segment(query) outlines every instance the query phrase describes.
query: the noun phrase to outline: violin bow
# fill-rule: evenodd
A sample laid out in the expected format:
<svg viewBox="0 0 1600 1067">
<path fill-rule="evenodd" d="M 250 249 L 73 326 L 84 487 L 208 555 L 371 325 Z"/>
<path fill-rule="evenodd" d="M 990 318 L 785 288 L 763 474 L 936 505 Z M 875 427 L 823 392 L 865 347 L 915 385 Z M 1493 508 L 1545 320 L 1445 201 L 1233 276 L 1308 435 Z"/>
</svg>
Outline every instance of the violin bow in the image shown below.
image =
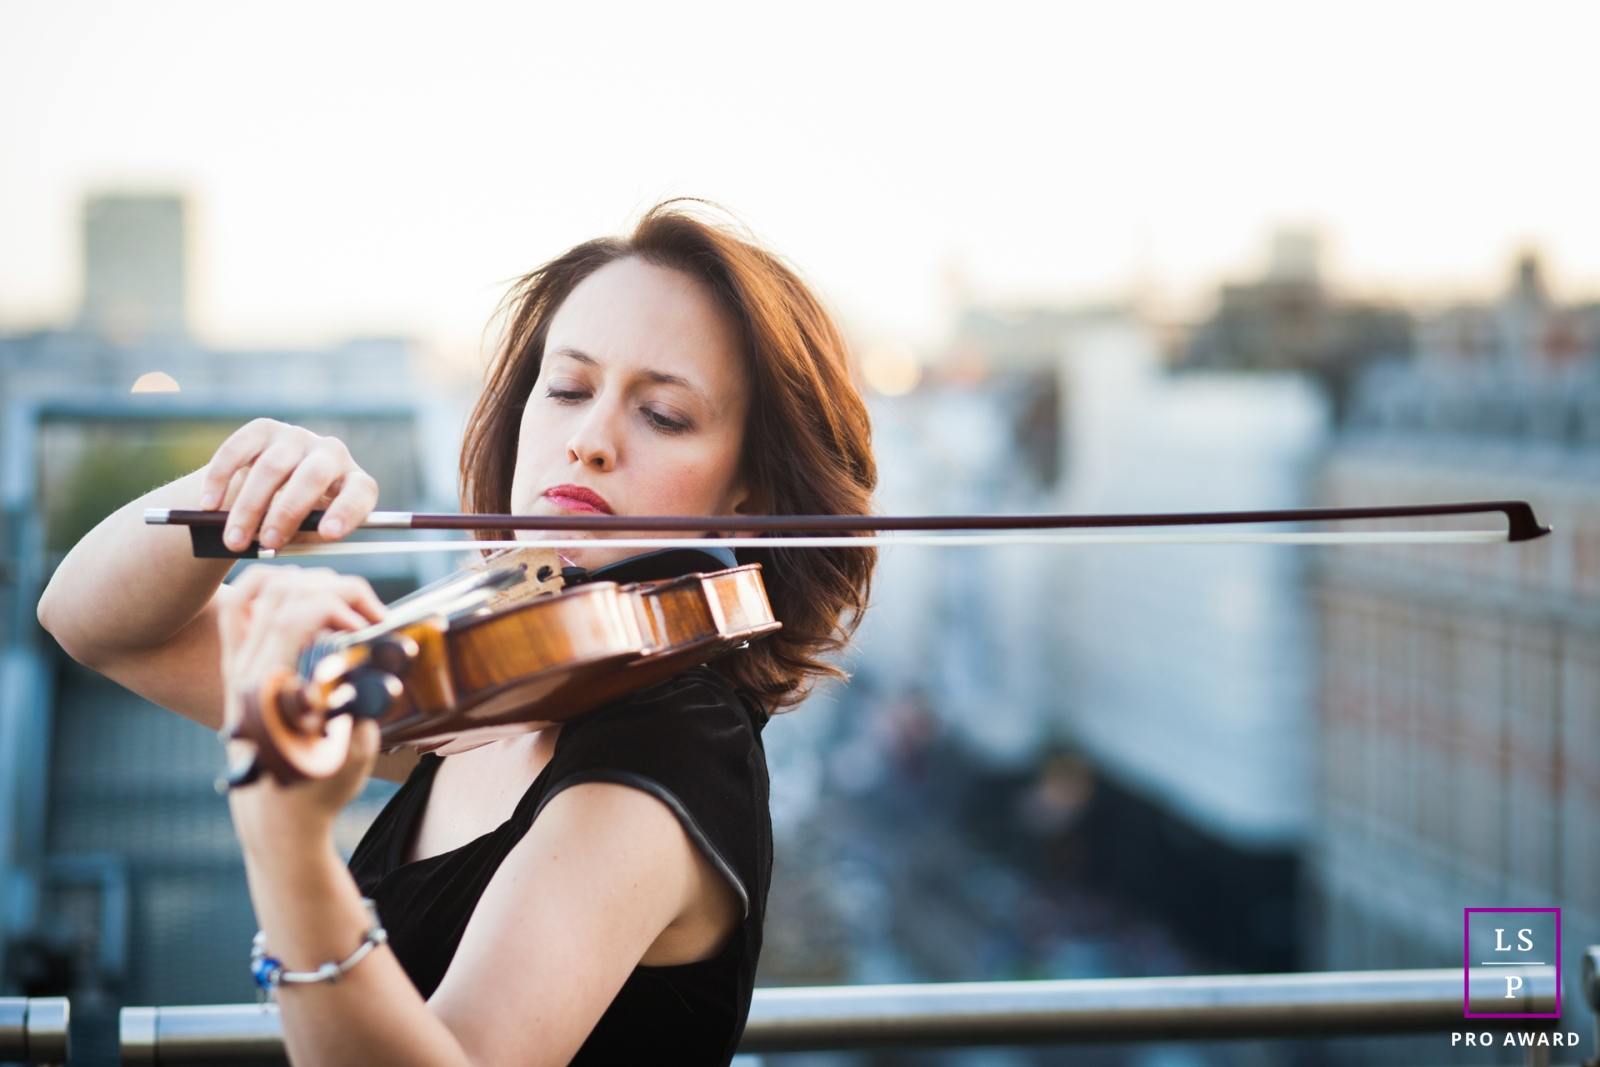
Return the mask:
<svg viewBox="0 0 1600 1067">
<path fill-rule="evenodd" d="M 899 546 L 1182 544 L 1475 544 L 1529 541 L 1550 534 L 1526 501 L 1482 501 L 1457 503 L 1172 513 L 918 516 L 831 515 L 795 516 L 677 516 L 434 514 L 374 510 L 360 528 L 390 530 L 535 531 L 546 533 L 728 533 L 736 536 L 675 538 L 606 538 L 608 547 L 674 547 L 779 548 Z M 272 558 L 479 550 L 530 546 L 527 540 L 474 540 L 364 541 L 286 546 L 275 550 L 253 544 L 240 552 L 228 549 L 222 541 L 227 512 L 155 508 L 145 510 L 146 524 L 188 526 L 197 558 Z M 1130 532 L 1146 529 L 1417 519 L 1503 514 L 1505 529 L 1428 529 L 1313 531 Z M 539 547 L 566 548 L 592 546 L 592 538 L 540 538 Z M 304 531 L 314 530 L 323 513 L 314 511 L 299 527 Z"/>
</svg>

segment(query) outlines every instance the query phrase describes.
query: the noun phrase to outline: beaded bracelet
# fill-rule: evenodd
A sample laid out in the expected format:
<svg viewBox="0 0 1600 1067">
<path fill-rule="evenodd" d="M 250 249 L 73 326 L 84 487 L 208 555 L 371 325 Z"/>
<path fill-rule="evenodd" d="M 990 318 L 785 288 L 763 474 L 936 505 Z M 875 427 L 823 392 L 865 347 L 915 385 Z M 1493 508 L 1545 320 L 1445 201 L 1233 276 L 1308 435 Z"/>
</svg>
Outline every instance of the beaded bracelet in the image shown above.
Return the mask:
<svg viewBox="0 0 1600 1067">
<path fill-rule="evenodd" d="M 281 984 L 309 984 L 323 982 L 335 982 L 376 948 L 387 941 L 387 933 L 379 920 L 375 904 L 371 899 L 362 898 L 371 922 L 360 946 L 342 962 L 328 961 L 313 971 L 288 971 L 280 960 L 267 954 L 264 931 L 258 931 L 252 942 L 251 973 L 264 1000 Z"/>
</svg>

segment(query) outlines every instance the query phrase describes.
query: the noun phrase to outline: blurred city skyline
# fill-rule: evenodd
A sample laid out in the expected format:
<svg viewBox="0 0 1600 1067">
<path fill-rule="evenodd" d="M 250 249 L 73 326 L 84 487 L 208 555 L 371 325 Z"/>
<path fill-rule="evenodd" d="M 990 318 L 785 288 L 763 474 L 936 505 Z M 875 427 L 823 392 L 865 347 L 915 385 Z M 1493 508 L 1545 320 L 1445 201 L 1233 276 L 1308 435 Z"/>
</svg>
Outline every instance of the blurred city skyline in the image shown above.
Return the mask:
<svg viewBox="0 0 1600 1067">
<path fill-rule="evenodd" d="M 1221 283 L 1261 274 L 1271 233 L 1288 226 L 1321 234 L 1329 280 L 1346 290 L 1410 301 L 1496 295 L 1516 254 L 1536 247 L 1559 295 L 1600 292 L 1600 159 L 1581 132 L 1593 124 L 1584 50 L 1600 29 L 1600 10 L 1588 5 L 1173 5 L 808 6 L 804 13 L 708 4 L 665 11 L 623 4 L 595 13 L 478 3 L 435 16 L 420 6 L 214 7 L 196 4 L 26 6 L 0 2 L 0 333 L 62 324 L 81 303 L 81 212 L 85 196 L 115 190 L 180 192 L 189 199 L 190 313 L 197 336 L 212 344 L 319 343 L 354 335 L 407 335 L 467 363 L 508 280 L 578 240 L 619 230 L 651 201 L 682 194 L 724 203 L 818 282 L 862 339 L 931 343 L 947 336 L 959 299 L 1078 301 L 1138 298 L 1193 321 L 1207 314 Z"/>
<path fill-rule="evenodd" d="M 111 1045 L 119 1005 L 242 1002 L 254 994 L 241 961 L 255 925 L 210 734 L 78 665 L 32 621 L 42 584 L 73 543 L 114 508 L 202 463 L 241 420 L 266 413 L 342 439 L 382 487 L 384 509 L 448 510 L 485 327 L 509 280 L 579 240 L 616 232 L 657 199 L 694 194 L 725 204 L 818 283 L 858 342 L 886 514 L 1184 511 L 1526 498 L 1555 532 L 1527 545 L 888 547 L 839 683 L 766 727 L 776 862 L 760 984 L 840 984 L 1446 966 L 1458 961 L 1461 906 L 1561 906 L 1568 950 L 1600 942 L 1600 203 L 1590 70 L 1600 6 L 1437 4 L 611 6 L 596 12 L 523 6 L 75 4 L 35 8 L 0 0 L 0 468 L 10 473 L 0 521 L 0 844 L 0 993 L 71 994 L 75 1018 Z M 1403 1044 L 1144 1047 L 1089 1055 L 1101 1067 L 1241 1067 L 1491 1061 L 1492 1049 L 1455 1052 L 1424 1038 Z M 391 601 L 455 566 L 432 553 L 340 558 Z M 351 848 L 387 794 L 376 786 L 340 818 L 339 846 Z M 1568 961 L 1565 1024 L 1590 1032 Z M 894 1063 L 999 1063 L 954 1052 Z M 1005 1064 L 1064 1062 L 1057 1052 L 1016 1053 Z"/>
</svg>

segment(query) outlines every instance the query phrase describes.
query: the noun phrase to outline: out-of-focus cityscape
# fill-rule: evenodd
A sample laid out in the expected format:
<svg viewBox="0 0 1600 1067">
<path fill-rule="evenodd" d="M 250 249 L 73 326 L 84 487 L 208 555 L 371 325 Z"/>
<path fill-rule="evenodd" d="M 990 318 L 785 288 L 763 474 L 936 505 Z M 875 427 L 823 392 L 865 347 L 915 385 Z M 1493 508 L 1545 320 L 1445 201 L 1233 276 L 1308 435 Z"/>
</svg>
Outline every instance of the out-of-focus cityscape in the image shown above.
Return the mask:
<svg viewBox="0 0 1600 1067">
<path fill-rule="evenodd" d="M 1494 298 L 1424 305 L 1351 298 L 1324 278 L 1318 234 L 1290 228 L 1267 235 L 1264 272 L 1224 283 L 1196 321 L 1163 320 L 1138 302 L 1008 304 L 957 295 L 953 330 L 939 345 L 863 344 L 886 513 L 1185 510 L 1527 498 L 1556 533 L 1531 545 L 1299 548 L 1259 545 L 886 551 L 850 666 L 854 676 L 767 727 L 778 856 L 761 982 L 816 984 L 1459 966 L 1462 907 L 1561 907 L 1568 948 L 1600 940 L 1600 301 L 1556 300 L 1535 248 L 1514 258 Z M 242 1002 L 254 996 L 243 962 L 254 925 L 225 804 L 211 788 L 222 757 L 215 737 L 70 662 L 33 621 L 38 592 L 66 548 L 113 507 L 199 464 L 240 421 L 269 414 L 339 435 L 380 483 L 386 508 L 454 509 L 454 461 L 470 385 L 445 385 L 408 338 L 359 338 L 318 350 L 217 351 L 190 335 L 187 201 L 181 194 L 109 193 L 83 201 L 83 306 L 59 327 L 0 337 L 0 444 L 5 608 L 0 659 L 0 979 L 11 992 L 73 995 L 75 1010 L 109 1016 L 119 1004 Z M 1076 1059 L 1148 1065 L 1449 1061 L 1449 1048 L 1419 1039 L 1081 1049 Z M 795 1063 L 1055 1064 L 1066 1052 L 1028 1051 L 792 1057 Z M 450 567 L 449 558 L 353 562 L 390 599 Z M 391 788 L 376 783 L 340 822 L 341 845 L 350 849 Z M 1569 967 L 1567 1011 L 1580 1016 Z"/>
</svg>

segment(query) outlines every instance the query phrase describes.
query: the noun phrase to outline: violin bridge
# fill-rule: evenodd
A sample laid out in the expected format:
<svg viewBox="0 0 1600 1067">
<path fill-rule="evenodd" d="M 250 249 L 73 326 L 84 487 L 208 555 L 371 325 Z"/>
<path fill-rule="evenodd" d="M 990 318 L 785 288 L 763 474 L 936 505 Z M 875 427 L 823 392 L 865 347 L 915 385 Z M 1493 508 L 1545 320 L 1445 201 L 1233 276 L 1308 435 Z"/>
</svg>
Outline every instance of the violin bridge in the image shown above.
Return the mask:
<svg viewBox="0 0 1600 1067">
<path fill-rule="evenodd" d="M 485 564 L 491 568 L 522 566 L 525 570 L 525 580 L 500 591 L 488 601 L 488 606 L 494 609 L 501 609 L 538 596 L 552 594 L 562 590 L 565 584 L 562 575 L 563 560 L 554 549 L 530 546 L 526 548 L 515 548 L 491 555 L 485 559 Z"/>
</svg>

